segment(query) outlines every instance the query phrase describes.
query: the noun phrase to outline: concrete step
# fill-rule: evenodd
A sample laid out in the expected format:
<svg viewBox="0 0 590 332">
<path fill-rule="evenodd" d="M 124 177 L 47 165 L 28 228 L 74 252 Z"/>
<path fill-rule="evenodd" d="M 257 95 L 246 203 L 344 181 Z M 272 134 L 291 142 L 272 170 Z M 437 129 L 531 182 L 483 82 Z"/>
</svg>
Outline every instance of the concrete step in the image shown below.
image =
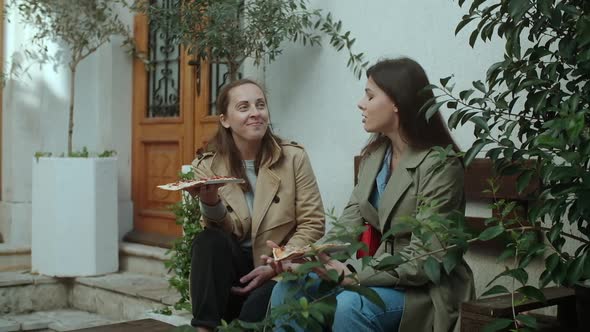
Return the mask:
<svg viewBox="0 0 590 332">
<path fill-rule="evenodd" d="M 0 318 L 0 331 L 52 331 L 68 331 L 116 323 L 119 321 L 108 319 L 96 314 L 78 310 L 66 309 L 58 310 L 40 311 L 27 314 L 11 314 Z"/>
<path fill-rule="evenodd" d="M 32 274 L 27 271 L 10 271 L 6 272 L 0 272 L 0 317 L 9 313 L 16 314 L 38 311 L 59 309 L 68 307 L 68 283 L 54 278 Z"/>
<path fill-rule="evenodd" d="M 120 271 L 155 276 L 166 277 L 170 274 L 165 267 L 164 262 L 169 258 L 169 254 L 166 253 L 168 249 L 127 242 L 122 242 L 119 249 L 120 255 Z"/>
<path fill-rule="evenodd" d="M 122 319 L 129 320 L 142 318 L 145 313 L 152 312 L 174 304 L 181 296 L 174 290 L 170 288 L 165 278 L 124 272 L 95 277 L 76 278 L 70 297 L 72 307 L 87 311 L 94 312 L 113 319 Z"/>
<path fill-rule="evenodd" d="M 170 288 L 166 278 L 125 272 L 93 277 L 65 278 L 52 278 L 44 276 L 33 275 L 26 271 L 14 272 L 0 272 L 0 317 L 7 315 L 19 315 L 58 309 L 69 309 L 80 310 L 96 314 L 110 321 L 124 321 L 145 318 L 152 318 L 167 322 L 174 325 L 190 324 L 190 313 L 184 312 L 174 312 L 172 316 L 158 315 L 157 310 L 174 304 L 181 296 L 175 290 Z"/>
</svg>

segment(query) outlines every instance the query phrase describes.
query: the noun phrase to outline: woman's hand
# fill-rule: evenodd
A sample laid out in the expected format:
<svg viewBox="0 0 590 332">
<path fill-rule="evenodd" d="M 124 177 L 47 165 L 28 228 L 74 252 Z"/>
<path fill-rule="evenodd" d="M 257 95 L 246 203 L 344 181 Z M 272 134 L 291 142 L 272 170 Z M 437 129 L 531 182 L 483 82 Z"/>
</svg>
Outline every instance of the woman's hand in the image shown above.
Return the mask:
<svg viewBox="0 0 590 332">
<path fill-rule="evenodd" d="M 219 201 L 218 189 L 223 185 L 221 184 L 210 184 L 206 185 L 202 185 L 197 187 L 191 187 L 183 189 L 188 192 L 192 197 L 198 196 L 201 202 L 207 205 L 211 206 L 216 205 Z"/>
<path fill-rule="evenodd" d="M 231 290 L 234 293 L 240 295 L 246 295 L 254 289 L 262 285 L 266 281 L 277 275 L 270 266 L 264 265 L 256 268 L 241 278 L 240 281 L 243 284 L 248 284 L 244 287 L 232 287 Z"/>
<path fill-rule="evenodd" d="M 293 262 L 289 260 L 278 261 L 280 262 L 275 261 L 273 257 L 270 257 L 266 255 L 261 255 L 261 259 L 269 266 L 274 270 L 277 275 L 282 273 L 286 271 L 293 272 L 301 263 Z M 266 245 L 271 248 L 279 248 L 279 246 L 275 243 L 273 241 L 267 240 Z"/>
<path fill-rule="evenodd" d="M 357 285 L 359 282 L 347 265 L 337 260 L 332 259 L 328 254 L 320 253 L 316 256 L 323 265 L 322 267 L 314 267 L 313 270 L 319 276 L 323 279 L 330 280 L 328 273 L 329 270 L 334 270 L 340 275 L 344 275 L 345 277 L 341 283 L 342 286 L 351 285 Z"/>
</svg>

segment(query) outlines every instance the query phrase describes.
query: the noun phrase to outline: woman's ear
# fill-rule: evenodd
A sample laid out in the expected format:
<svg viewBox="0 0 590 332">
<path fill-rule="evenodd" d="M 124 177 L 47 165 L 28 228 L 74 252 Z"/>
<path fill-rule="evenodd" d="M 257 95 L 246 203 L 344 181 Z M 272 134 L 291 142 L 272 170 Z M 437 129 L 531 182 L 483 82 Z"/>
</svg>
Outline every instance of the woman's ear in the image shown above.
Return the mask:
<svg viewBox="0 0 590 332">
<path fill-rule="evenodd" d="M 225 128 L 227 129 L 230 128 L 230 125 L 226 118 L 224 114 L 221 114 L 219 117 L 221 125 Z"/>
</svg>

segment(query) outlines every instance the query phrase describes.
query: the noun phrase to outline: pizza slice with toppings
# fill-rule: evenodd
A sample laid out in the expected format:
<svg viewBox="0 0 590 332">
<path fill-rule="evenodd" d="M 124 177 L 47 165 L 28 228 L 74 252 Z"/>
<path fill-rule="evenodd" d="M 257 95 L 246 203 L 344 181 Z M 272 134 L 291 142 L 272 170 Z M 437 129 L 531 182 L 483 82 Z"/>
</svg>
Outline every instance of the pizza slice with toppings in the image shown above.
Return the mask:
<svg viewBox="0 0 590 332">
<path fill-rule="evenodd" d="M 244 179 L 232 177 L 214 176 L 215 177 L 197 179 L 191 180 L 180 180 L 175 182 L 162 185 L 158 185 L 157 187 L 164 190 L 175 191 L 193 187 L 197 187 L 202 185 L 213 184 L 243 183 L 245 182 Z"/>
<path fill-rule="evenodd" d="M 350 243 L 325 243 L 318 245 L 307 245 L 303 247 L 297 248 L 286 246 L 282 246 L 277 248 L 273 248 L 273 257 L 275 261 L 292 260 L 304 257 L 306 254 L 314 252 L 321 252 L 331 254 L 342 251 L 346 250 Z"/>
</svg>

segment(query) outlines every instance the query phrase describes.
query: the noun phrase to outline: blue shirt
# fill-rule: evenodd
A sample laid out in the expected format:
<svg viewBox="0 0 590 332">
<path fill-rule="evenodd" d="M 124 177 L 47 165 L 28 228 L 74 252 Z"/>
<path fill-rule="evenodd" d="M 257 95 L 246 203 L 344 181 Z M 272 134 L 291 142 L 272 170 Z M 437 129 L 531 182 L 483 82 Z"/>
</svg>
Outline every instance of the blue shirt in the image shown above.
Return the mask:
<svg viewBox="0 0 590 332">
<path fill-rule="evenodd" d="M 393 147 L 389 146 L 386 151 L 381 167 L 375 179 L 375 185 L 373 189 L 369 198 L 369 202 L 378 210 L 380 199 L 383 194 L 388 183 L 389 179 L 391 175 L 391 170 L 392 148 Z"/>
</svg>

